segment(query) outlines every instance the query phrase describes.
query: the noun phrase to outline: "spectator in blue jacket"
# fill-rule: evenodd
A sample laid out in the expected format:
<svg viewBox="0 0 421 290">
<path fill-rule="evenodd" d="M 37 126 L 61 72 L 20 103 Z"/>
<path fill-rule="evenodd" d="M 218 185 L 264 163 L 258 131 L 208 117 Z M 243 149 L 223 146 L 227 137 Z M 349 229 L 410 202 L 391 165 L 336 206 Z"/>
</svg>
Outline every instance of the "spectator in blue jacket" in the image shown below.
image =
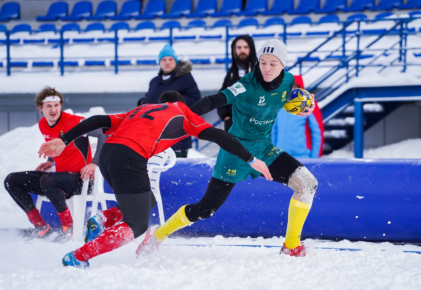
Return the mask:
<svg viewBox="0 0 421 290">
<path fill-rule="evenodd" d="M 277 147 L 284 150 L 295 158 L 319 158 L 322 154 L 324 126 L 323 125 L 321 112 L 316 102 L 316 107 L 312 114 L 307 117 L 303 117 L 290 114 L 284 110 L 280 110 L 276 118 L 272 131 L 272 143 Z M 293 88 L 304 88 L 303 81 L 301 76 L 295 76 L 295 83 Z"/>
<path fill-rule="evenodd" d="M 189 61 L 183 61 L 179 60 L 173 48 L 169 45 L 165 45 L 159 54 L 158 59 L 160 66 L 160 70 L 157 76 L 150 81 L 149 88 L 144 98 L 140 99 L 138 103 L 138 106 L 142 104 L 158 104 L 158 100 L 161 94 L 166 91 L 173 90 L 178 91 L 184 98 L 188 107 L 190 107 L 196 102 L 201 99 L 201 94 L 195 81 L 191 73 L 192 69 L 192 63 Z M 186 138 L 174 145 L 172 147 L 178 157 L 187 157 L 187 150 L 192 147 L 191 138 Z"/>
</svg>

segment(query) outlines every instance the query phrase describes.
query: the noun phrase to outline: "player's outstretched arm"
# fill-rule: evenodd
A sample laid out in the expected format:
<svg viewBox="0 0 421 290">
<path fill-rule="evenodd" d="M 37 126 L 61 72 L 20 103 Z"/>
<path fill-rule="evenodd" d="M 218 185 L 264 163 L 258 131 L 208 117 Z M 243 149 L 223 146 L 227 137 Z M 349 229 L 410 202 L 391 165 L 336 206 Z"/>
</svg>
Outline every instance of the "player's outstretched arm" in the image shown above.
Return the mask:
<svg viewBox="0 0 421 290">
<path fill-rule="evenodd" d="M 79 137 L 99 128 L 111 128 L 111 120 L 109 116 L 105 115 L 98 115 L 89 118 L 86 120 L 80 123 L 64 134 L 57 139 L 52 140 L 41 145 L 41 147 L 38 153 L 40 157 L 55 157 L 60 155 L 66 146 Z"/>
<path fill-rule="evenodd" d="M 215 95 L 207 96 L 203 98 L 198 101 L 191 107 L 191 111 L 200 116 L 205 114 L 217 108 L 222 106 L 227 105 L 227 99 L 225 95 L 220 92 Z"/>
<path fill-rule="evenodd" d="M 210 141 L 218 144 L 221 148 L 230 153 L 249 163 L 252 168 L 263 174 L 264 177 L 268 180 L 273 180 L 268 168 L 264 162 L 256 158 L 236 139 L 230 134 L 222 130 L 212 127 L 210 127 L 202 131 L 198 136 L 201 139 Z"/>
</svg>

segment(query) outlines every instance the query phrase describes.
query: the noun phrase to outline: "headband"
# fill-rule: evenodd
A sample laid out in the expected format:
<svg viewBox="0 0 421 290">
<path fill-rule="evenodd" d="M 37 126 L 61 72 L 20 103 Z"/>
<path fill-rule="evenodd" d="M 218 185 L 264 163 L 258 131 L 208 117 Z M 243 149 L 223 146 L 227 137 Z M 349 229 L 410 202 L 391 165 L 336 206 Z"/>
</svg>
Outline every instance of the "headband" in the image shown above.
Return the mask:
<svg viewBox="0 0 421 290">
<path fill-rule="evenodd" d="M 49 96 L 45 98 L 42 102 L 45 103 L 43 102 L 57 101 L 61 101 L 61 98 L 57 96 Z"/>
</svg>

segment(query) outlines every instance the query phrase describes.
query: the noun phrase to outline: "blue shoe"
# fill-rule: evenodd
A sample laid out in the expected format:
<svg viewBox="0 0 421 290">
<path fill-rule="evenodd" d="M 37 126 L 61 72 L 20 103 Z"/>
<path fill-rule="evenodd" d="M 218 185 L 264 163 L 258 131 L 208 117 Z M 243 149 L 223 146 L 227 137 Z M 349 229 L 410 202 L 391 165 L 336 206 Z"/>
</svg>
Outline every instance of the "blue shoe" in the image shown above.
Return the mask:
<svg viewBox="0 0 421 290">
<path fill-rule="evenodd" d="M 96 215 L 88 219 L 86 226 L 85 244 L 95 239 L 99 236 L 104 232 L 105 228 L 99 215 Z"/>
<path fill-rule="evenodd" d="M 80 261 L 74 257 L 74 252 L 70 252 L 64 256 L 62 260 L 63 266 L 69 266 L 78 268 L 83 269 L 89 268 L 89 262 L 81 261 Z"/>
</svg>

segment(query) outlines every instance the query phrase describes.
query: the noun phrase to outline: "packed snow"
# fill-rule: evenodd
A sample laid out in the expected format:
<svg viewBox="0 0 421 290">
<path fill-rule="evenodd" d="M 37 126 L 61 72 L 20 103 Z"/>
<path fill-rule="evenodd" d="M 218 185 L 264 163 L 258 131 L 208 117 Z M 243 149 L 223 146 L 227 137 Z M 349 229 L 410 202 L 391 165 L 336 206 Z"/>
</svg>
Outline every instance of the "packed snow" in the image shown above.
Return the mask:
<svg viewBox="0 0 421 290">
<path fill-rule="evenodd" d="M 143 236 L 134 242 L 117 250 L 92 259 L 90 268 L 86 270 L 64 268 L 61 264 L 62 257 L 67 253 L 81 246 L 81 243 L 70 241 L 64 244 L 51 243 L 54 236 L 47 240 L 26 240 L 19 236 L 17 229 L 31 227 L 25 215 L 13 201 L 2 186 L 0 192 L 0 289 L 185 289 L 377 289 L 418 289 L 421 285 L 421 254 L 406 253 L 402 251 L 421 251 L 421 247 L 414 245 L 395 245 L 388 243 L 375 243 L 342 241 L 338 242 L 307 240 L 308 254 L 306 258 L 295 258 L 278 254 L 284 240 L 283 236 L 269 239 L 257 238 L 226 238 L 219 236 L 212 238 L 170 238 L 163 244 L 158 252 L 136 261 L 134 253 Z M 0 179 L 4 180 L 8 173 L 16 171 L 33 170 L 42 160 L 38 158 L 37 151 L 43 140 L 37 125 L 25 128 L 19 128 L 0 136 Z M 367 158 L 420 158 L 421 139 L 414 139 L 364 152 Z M 349 158 L 353 157 L 352 152 L 337 151 L 327 157 Z M 314 247 L 363 249 L 357 252 L 316 249 Z M 101 108 L 94 108 L 83 116 L 105 113 Z M 190 156 L 197 157 L 202 153 L 192 151 Z M 240 245 L 260 246 L 265 245 L 275 247 L 245 247 Z M 200 222 L 196 222 L 192 227 L 200 227 Z"/>
</svg>

